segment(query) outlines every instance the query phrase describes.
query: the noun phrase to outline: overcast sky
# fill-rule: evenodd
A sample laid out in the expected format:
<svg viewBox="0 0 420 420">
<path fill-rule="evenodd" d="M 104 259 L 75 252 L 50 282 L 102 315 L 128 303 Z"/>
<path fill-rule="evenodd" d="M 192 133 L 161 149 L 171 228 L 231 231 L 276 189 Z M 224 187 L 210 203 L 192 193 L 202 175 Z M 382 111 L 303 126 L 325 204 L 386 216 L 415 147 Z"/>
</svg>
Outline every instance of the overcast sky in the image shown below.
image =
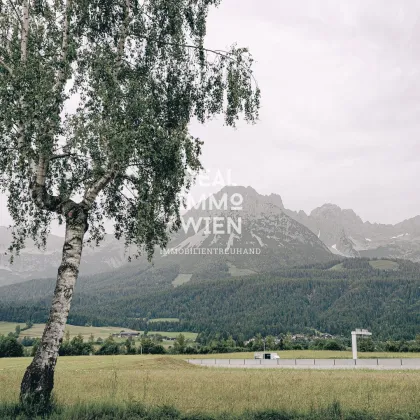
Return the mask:
<svg viewBox="0 0 420 420">
<path fill-rule="evenodd" d="M 353 208 L 362 218 L 373 222 L 392 223 L 420 214 L 420 196 L 418 192 L 420 165 L 420 88 L 419 84 L 420 54 L 420 2 L 416 0 L 223 0 L 221 6 L 210 14 L 207 47 L 226 49 L 233 43 L 250 48 L 256 60 L 255 74 L 262 91 L 261 120 L 254 126 L 240 124 L 236 130 L 224 127 L 222 119 L 203 126 L 193 124 L 191 131 L 205 141 L 203 164 L 213 175 L 219 170 L 223 175 L 231 171 L 233 183 L 252 187 L 264 194 L 279 193 L 288 209 L 310 211 L 326 202 L 332 202 L 343 208 Z M 3 201 L 0 209 L 0 224 L 9 224 Z M 219 187 L 204 190 L 211 193 Z"/>
<path fill-rule="evenodd" d="M 418 44 L 420 37 L 420 1 L 380 0 L 312 0 L 224 0 L 220 8 L 211 15 L 208 42 L 209 46 L 226 47 L 236 40 L 240 46 L 249 46 L 256 60 L 255 73 L 262 91 L 261 121 L 254 127 L 242 125 L 235 131 L 217 122 L 193 129 L 205 142 L 203 161 L 208 169 L 226 171 L 231 168 L 234 183 L 253 187 L 262 193 L 279 192 L 288 208 L 308 211 L 329 201 L 345 208 L 353 208 L 365 221 L 393 223 L 420 214 L 419 180 L 417 175 L 420 171 L 420 87 L 419 83 L 420 55 Z"/>
</svg>

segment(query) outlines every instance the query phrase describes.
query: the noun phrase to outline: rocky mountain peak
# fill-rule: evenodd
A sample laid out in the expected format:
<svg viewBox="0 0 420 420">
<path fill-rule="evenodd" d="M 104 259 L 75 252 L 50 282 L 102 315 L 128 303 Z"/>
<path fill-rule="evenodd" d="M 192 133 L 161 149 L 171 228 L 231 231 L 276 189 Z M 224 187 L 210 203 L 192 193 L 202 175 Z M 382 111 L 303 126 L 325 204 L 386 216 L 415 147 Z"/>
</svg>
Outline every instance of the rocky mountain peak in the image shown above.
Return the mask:
<svg viewBox="0 0 420 420">
<path fill-rule="evenodd" d="M 342 209 L 338 206 L 334 204 L 329 203 L 315 209 L 310 213 L 310 217 L 317 219 L 341 220 L 343 223 L 358 224 L 363 224 L 362 220 L 353 210 L 349 209 Z"/>
<path fill-rule="evenodd" d="M 268 201 L 272 203 L 278 207 L 282 209 L 284 209 L 284 205 L 281 196 L 277 194 L 271 194 L 268 196 L 266 196 Z"/>
</svg>

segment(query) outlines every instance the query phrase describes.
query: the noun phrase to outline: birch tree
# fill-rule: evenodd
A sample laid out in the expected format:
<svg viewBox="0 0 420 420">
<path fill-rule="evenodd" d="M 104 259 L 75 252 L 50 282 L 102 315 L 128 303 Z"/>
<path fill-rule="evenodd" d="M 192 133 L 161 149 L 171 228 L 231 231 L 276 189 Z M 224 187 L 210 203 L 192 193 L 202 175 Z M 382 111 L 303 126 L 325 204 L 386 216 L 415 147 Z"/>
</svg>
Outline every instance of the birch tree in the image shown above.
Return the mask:
<svg viewBox="0 0 420 420">
<path fill-rule="evenodd" d="M 28 405 L 48 406 L 53 388 L 55 367 L 78 274 L 84 241 L 99 243 L 104 236 L 104 220 L 113 220 L 116 238 L 151 258 L 156 247 L 166 247 L 170 234 L 180 228 L 180 210 L 183 194 L 191 187 L 195 173 L 201 169 L 200 158 L 202 143 L 189 133 L 189 123 L 193 119 L 203 123 L 212 116 L 223 115 L 226 126 L 234 126 L 239 117 L 253 123 L 258 118 L 259 92 L 252 75 L 252 58 L 247 50 L 233 46 L 229 51 L 207 50 L 204 45 L 209 8 L 219 5 L 220 0 L 0 0 L 0 191 L 8 194 L 8 209 L 14 220 L 12 254 L 18 254 L 29 237 L 44 248 L 53 220 L 65 226 L 65 239 L 50 314 L 36 355 L 25 373 L 21 387 L 21 402 Z"/>
</svg>

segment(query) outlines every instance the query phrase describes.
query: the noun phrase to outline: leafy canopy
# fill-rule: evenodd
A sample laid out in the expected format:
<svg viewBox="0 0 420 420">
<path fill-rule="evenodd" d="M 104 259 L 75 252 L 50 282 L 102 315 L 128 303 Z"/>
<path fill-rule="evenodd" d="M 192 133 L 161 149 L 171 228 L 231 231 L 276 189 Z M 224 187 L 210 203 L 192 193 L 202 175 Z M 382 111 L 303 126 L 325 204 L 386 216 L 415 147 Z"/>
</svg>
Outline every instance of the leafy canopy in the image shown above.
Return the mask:
<svg viewBox="0 0 420 420">
<path fill-rule="evenodd" d="M 156 245 L 166 246 L 169 231 L 179 229 L 182 193 L 189 189 L 200 166 L 201 142 L 189 134 L 188 125 L 193 118 L 203 123 L 214 115 L 223 114 L 227 125 L 232 127 L 240 116 L 253 123 L 258 116 L 259 92 L 252 74 L 252 58 L 248 51 L 234 46 L 229 52 L 211 51 L 204 48 L 207 18 L 210 7 L 219 5 L 220 0 L 2 0 L 0 26 L 0 191 L 8 193 L 8 207 L 15 224 L 15 239 L 12 249 L 19 252 L 28 236 L 41 245 L 45 244 L 51 221 L 78 223 L 88 217 L 90 238 L 99 241 L 104 235 L 104 219 L 114 220 L 116 238 L 124 237 L 126 244 L 144 245 L 150 257 Z M 73 112 L 67 112 L 69 103 L 77 104 Z"/>
</svg>

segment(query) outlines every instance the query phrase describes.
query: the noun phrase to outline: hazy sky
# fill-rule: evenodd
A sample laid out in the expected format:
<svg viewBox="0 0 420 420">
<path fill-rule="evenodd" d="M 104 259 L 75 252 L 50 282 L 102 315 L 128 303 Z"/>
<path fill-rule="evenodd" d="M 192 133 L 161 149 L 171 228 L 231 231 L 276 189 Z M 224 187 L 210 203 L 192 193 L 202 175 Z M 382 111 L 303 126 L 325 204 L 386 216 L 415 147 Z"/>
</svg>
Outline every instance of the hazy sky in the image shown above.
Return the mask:
<svg viewBox="0 0 420 420">
<path fill-rule="evenodd" d="M 262 193 L 279 192 L 288 208 L 308 211 L 327 202 L 333 202 L 344 208 L 353 208 L 364 220 L 392 223 L 420 214 L 420 199 L 417 175 L 420 171 L 420 76 L 420 51 L 418 47 L 420 36 L 420 1 L 348 0 L 306 0 L 224 0 L 220 8 L 211 15 L 208 42 L 209 46 L 225 47 L 236 41 L 242 46 L 249 46 L 256 60 L 255 73 L 262 91 L 261 121 L 254 127 L 242 125 L 235 131 L 215 122 L 204 127 L 192 127 L 205 141 L 203 162 L 207 168 L 224 170 L 231 169 L 234 182 L 252 186 Z"/>
<path fill-rule="evenodd" d="M 363 219 L 374 222 L 393 223 L 420 214 L 420 199 L 417 175 L 420 171 L 420 87 L 419 83 L 420 55 L 418 44 L 420 37 L 420 2 L 416 0 L 295 0 L 223 0 L 221 6 L 210 14 L 207 46 L 226 50 L 233 43 L 250 48 L 256 60 L 255 74 L 262 91 L 261 120 L 254 126 L 240 124 L 236 130 L 224 127 L 221 119 L 203 126 L 193 124 L 192 131 L 205 141 L 203 164 L 213 173 L 232 174 L 233 183 L 253 187 L 262 194 L 279 193 L 288 209 L 309 211 L 328 201 L 345 208 L 353 208 Z M 4 206 L 0 204 L 0 225 L 9 222 Z M 215 191 L 216 187 L 205 189 L 206 194 Z"/>
</svg>

